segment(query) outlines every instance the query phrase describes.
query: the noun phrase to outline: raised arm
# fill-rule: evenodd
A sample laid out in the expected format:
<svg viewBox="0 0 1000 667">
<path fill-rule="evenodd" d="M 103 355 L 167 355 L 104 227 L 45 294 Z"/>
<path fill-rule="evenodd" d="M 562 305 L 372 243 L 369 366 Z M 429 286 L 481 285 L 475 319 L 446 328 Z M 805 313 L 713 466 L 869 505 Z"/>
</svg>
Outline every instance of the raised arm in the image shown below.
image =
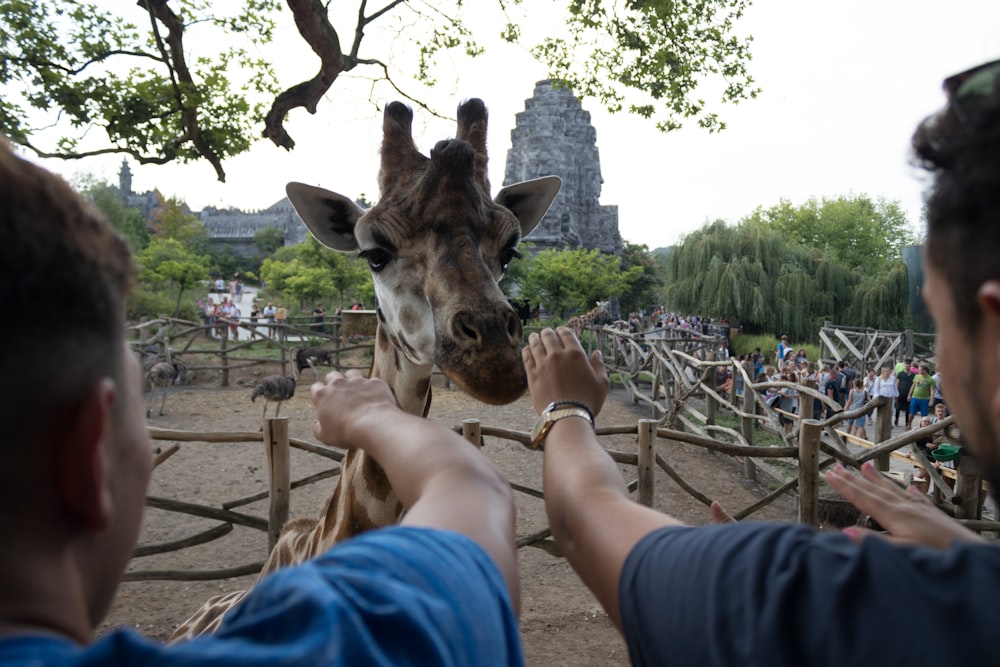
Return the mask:
<svg viewBox="0 0 1000 667">
<path fill-rule="evenodd" d="M 506 478 L 478 449 L 444 426 L 406 413 L 399 409 L 389 388 L 382 380 L 366 378 L 356 371 L 349 371 L 345 376 L 335 371 L 328 374 L 325 381 L 312 384 L 312 398 L 317 411 L 317 421 L 313 429 L 317 439 L 331 446 L 360 448 L 372 455 L 385 471 L 393 488 L 407 510 L 403 524 L 451 530 L 464 534 L 479 544 L 492 558 L 504 576 L 515 611 L 519 610 L 519 579 L 516 554 L 515 515 L 512 492 Z"/>
<path fill-rule="evenodd" d="M 627 556 L 642 537 L 659 527 L 684 524 L 674 518 L 637 504 L 630 499 L 622 476 L 615 463 L 600 445 L 589 423 L 582 417 L 569 417 L 554 423 L 545 442 L 543 478 L 547 515 L 557 546 L 586 585 L 595 595 L 617 627 L 621 629 L 618 595 L 619 578 Z M 587 405 L 595 417 L 601 408 L 609 389 L 607 374 L 598 352 L 589 359 L 570 329 L 560 328 L 531 335 L 523 354 L 533 405 L 540 414 L 551 401 L 574 401 Z"/>
</svg>

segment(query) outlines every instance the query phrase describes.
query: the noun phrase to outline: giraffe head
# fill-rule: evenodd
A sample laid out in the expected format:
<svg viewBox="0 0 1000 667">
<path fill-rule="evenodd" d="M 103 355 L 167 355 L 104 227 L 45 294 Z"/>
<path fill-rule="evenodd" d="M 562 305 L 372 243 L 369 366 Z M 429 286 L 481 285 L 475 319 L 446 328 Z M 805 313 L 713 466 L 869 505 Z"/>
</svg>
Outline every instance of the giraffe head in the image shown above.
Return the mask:
<svg viewBox="0 0 1000 667">
<path fill-rule="evenodd" d="M 389 104 L 384 113 L 379 202 L 366 212 L 345 196 L 296 182 L 285 187 L 290 200 L 316 239 L 328 247 L 342 251 L 357 251 L 369 264 L 377 294 L 379 327 L 400 362 L 429 369 L 434 363 L 459 386 L 482 402 L 501 404 L 516 400 L 527 387 L 520 352 L 522 333 L 520 321 L 497 284 L 510 261 L 518 256 L 517 243 L 537 225 L 560 188 L 560 178 L 551 176 L 505 187 L 491 200 L 487 169 L 486 133 L 488 113 L 482 101 L 475 98 L 459 106 L 457 138 L 438 142 L 428 159 L 416 149 L 412 137 L 412 111 L 400 102 Z"/>
</svg>

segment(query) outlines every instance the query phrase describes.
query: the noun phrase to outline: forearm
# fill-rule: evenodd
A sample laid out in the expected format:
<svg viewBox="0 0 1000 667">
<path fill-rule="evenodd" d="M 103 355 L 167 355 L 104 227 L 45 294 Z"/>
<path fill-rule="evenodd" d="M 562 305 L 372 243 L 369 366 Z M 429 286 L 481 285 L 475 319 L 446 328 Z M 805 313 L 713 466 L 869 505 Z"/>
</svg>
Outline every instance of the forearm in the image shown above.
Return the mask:
<svg viewBox="0 0 1000 667">
<path fill-rule="evenodd" d="M 543 469 L 546 509 L 553 537 L 560 552 L 602 605 L 615 626 L 621 630 L 621 616 L 618 597 L 619 575 L 628 556 L 637 542 L 650 532 L 661 527 L 684 524 L 675 518 L 633 502 L 618 466 L 602 448 L 587 421 L 573 418 L 560 421 L 552 429 L 546 442 Z"/>
<path fill-rule="evenodd" d="M 512 490 L 506 478 L 476 447 L 445 427 L 392 408 L 389 415 L 386 410 L 376 411 L 363 420 L 369 426 L 356 429 L 353 442 L 375 458 L 385 471 L 394 490 L 407 511 L 402 521 L 406 525 L 429 527 L 454 531 L 469 537 L 488 553 L 504 577 L 515 613 L 519 614 L 520 596 L 516 549 L 516 523 Z"/>
<path fill-rule="evenodd" d="M 362 449 L 372 456 L 384 469 L 395 492 L 406 508 L 411 508 L 431 489 L 442 482 L 465 476 L 477 480 L 504 479 L 492 463 L 475 447 L 442 425 L 414 416 L 393 407 L 373 410 L 359 419 L 351 431 L 349 445 Z M 483 493 L 491 496 L 482 500 L 488 502 L 496 501 L 494 484 L 483 484 Z"/>
<path fill-rule="evenodd" d="M 543 469 L 543 478 L 547 513 L 553 535 L 560 549 L 567 557 L 578 548 L 575 537 L 589 527 L 587 509 L 594 497 L 608 499 L 617 496 L 628 500 L 628 491 L 622 475 L 614 461 L 600 445 L 590 425 L 581 418 L 568 418 L 554 424 L 546 440 Z"/>
</svg>

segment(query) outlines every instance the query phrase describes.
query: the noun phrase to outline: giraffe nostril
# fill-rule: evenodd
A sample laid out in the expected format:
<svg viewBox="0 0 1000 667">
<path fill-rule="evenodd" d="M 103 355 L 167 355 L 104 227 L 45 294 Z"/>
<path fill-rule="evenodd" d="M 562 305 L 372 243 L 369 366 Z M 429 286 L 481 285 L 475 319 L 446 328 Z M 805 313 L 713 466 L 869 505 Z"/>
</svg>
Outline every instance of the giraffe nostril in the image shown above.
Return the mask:
<svg viewBox="0 0 1000 667">
<path fill-rule="evenodd" d="M 471 345 L 477 348 L 481 348 L 483 344 L 482 325 L 481 318 L 476 314 L 469 311 L 462 311 L 453 316 L 452 323 L 452 333 L 456 340 L 465 345 Z"/>
<path fill-rule="evenodd" d="M 520 320 L 514 311 L 509 311 L 504 314 L 506 321 L 506 328 L 509 341 L 513 344 L 519 344 L 521 341 L 523 332 Z"/>
</svg>

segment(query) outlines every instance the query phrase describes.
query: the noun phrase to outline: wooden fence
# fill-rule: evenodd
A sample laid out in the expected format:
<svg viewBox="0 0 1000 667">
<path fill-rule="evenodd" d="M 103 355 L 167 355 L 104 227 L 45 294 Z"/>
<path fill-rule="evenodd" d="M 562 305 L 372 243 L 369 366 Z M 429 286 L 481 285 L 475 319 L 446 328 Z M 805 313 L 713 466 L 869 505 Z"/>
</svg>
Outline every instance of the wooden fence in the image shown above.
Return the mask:
<svg viewBox="0 0 1000 667">
<path fill-rule="evenodd" d="M 192 446 L 210 445 L 214 443 L 245 443 L 249 446 L 261 443 L 268 473 L 268 489 L 225 501 L 217 506 L 149 495 L 146 499 L 147 507 L 219 521 L 215 526 L 184 538 L 165 543 L 139 545 L 134 549 L 133 558 L 171 552 L 208 543 L 228 535 L 236 525 L 267 533 L 267 554 L 276 542 L 281 528 L 288 519 L 291 491 L 337 476 L 344 454 L 336 449 L 290 437 L 287 418 L 265 419 L 262 432 L 196 432 L 148 427 L 149 435 L 155 441 L 172 442 L 154 459 L 154 471 L 180 450 L 178 442 L 197 443 Z M 258 573 L 265 562 L 260 561 L 213 570 L 134 570 L 125 574 L 124 581 L 159 580 L 195 581 L 223 579 Z M 291 447 L 334 462 L 331 467 L 298 480 L 290 480 L 290 451 Z M 268 515 L 264 518 L 235 510 L 263 500 L 268 500 Z"/>
<path fill-rule="evenodd" d="M 290 318 L 284 323 L 269 324 L 261 322 L 251 326 L 247 320 L 233 321 L 219 317 L 214 326 L 166 317 L 141 322 L 127 328 L 130 344 L 142 355 L 144 366 L 160 361 L 182 361 L 189 371 L 219 372 L 221 386 L 229 386 L 231 370 L 278 364 L 280 375 L 292 375 L 295 362 L 294 351 L 297 347 L 320 346 L 331 351 L 337 369 L 359 368 L 367 370 L 368 364 L 348 365 L 342 362 L 342 356 L 358 350 L 370 359 L 373 348 L 370 335 L 368 323 L 359 321 L 362 315 L 368 315 L 370 311 L 360 311 L 350 316 L 347 329 L 342 329 L 340 316 L 327 319 L 322 328 L 310 318 Z M 230 331 L 234 327 L 245 336 L 243 340 L 233 338 Z"/>
<path fill-rule="evenodd" d="M 820 330 L 820 359 L 836 361 L 845 360 L 854 368 L 864 371 L 868 369 L 878 369 L 884 366 L 893 367 L 898 360 L 908 357 L 918 363 L 931 361 L 934 357 L 934 344 L 936 336 L 932 333 L 920 333 L 907 330 L 900 332 L 843 326 L 826 322 Z"/>
<path fill-rule="evenodd" d="M 756 480 L 758 468 L 763 468 L 780 483 L 777 489 L 759 502 L 734 514 L 741 519 L 786 493 L 798 489 L 800 520 L 815 526 L 818 522 L 820 471 L 837 462 L 855 468 L 872 459 L 882 471 L 890 471 L 890 457 L 923 469 L 943 498 L 942 508 L 976 529 L 998 530 L 1000 523 L 981 521 L 982 481 L 973 458 L 962 457 L 956 471 L 937 467 L 929 462 L 915 442 L 952 426 L 953 417 L 924 428 L 912 430 L 893 438 L 891 407 L 880 397 L 851 412 L 816 390 L 799 384 L 783 382 L 753 382 L 737 360 L 720 357 L 720 339 L 693 333 L 653 339 L 605 327 L 596 331 L 596 346 L 600 347 L 612 379 L 629 392 L 633 401 L 647 404 L 658 421 L 657 437 L 692 444 L 742 458 L 747 479 Z M 784 413 L 798 428 L 788 435 L 776 424 L 779 411 L 766 404 L 765 391 L 793 388 L 802 401 L 818 400 L 832 409 L 834 415 L 822 421 L 803 419 L 798 415 Z M 871 442 L 849 435 L 838 428 L 841 423 L 862 416 L 875 416 L 875 436 Z M 754 432 L 764 430 L 783 440 L 783 446 L 769 447 L 754 446 Z M 739 430 L 717 426 L 719 411 L 727 411 L 739 420 Z M 734 382 L 722 391 L 715 380 L 720 367 L 729 373 Z M 783 459 L 786 468 L 796 473 L 790 476 L 770 463 L 772 459 Z M 861 449 L 852 451 L 849 444 Z"/>
<path fill-rule="evenodd" d="M 660 468 L 674 483 L 707 507 L 711 502 L 710 492 L 694 488 L 669 462 L 671 445 L 682 442 L 741 459 L 747 479 L 756 480 L 759 468 L 774 480 L 774 489 L 745 508 L 727 508 L 736 519 L 746 518 L 786 494 L 797 493 L 799 521 L 819 527 L 822 486 L 820 471 L 837 462 L 854 468 L 871 459 L 888 471 L 890 457 L 924 469 L 940 495 L 939 506 L 976 531 L 999 531 L 1000 523 L 980 519 L 982 483 L 972 458 L 963 457 L 955 470 L 934 467 L 915 442 L 952 425 L 953 418 L 891 438 L 891 409 L 883 409 L 882 398 L 849 412 L 811 388 L 783 382 L 752 383 L 742 367 L 723 356 L 725 347 L 721 338 L 684 332 L 650 339 L 605 327 L 587 332 L 588 345 L 601 348 L 613 382 L 627 390 L 634 402 L 648 404 L 655 417 L 632 424 L 597 427 L 598 438 L 633 434 L 639 443 L 636 454 L 605 448 L 617 463 L 637 467 L 634 477 L 626 482 L 640 503 L 653 507 L 655 493 L 654 468 Z M 270 549 L 287 517 L 291 491 L 339 474 L 343 454 L 338 450 L 289 437 L 286 419 L 266 419 L 262 433 L 218 433 L 149 429 L 153 440 L 174 442 L 157 457 L 157 467 L 178 451 L 177 442 L 213 443 L 222 442 L 264 443 L 268 472 L 268 489 L 223 502 L 218 506 L 148 496 L 147 506 L 216 520 L 220 523 L 202 532 L 167 543 L 136 547 L 135 558 L 200 545 L 228 534 L 237 525 L 267 532 Z M 776 426 L 778 411 L 765 404 L 763 391 L 790 387 L 807 399 L 817 399 L 838 411 L 827 420 L 796 419 L 797 431 L 789 436 Z M 234 577 L 259 572 L 262 561 L 207 571 L 143 570 L 128 572 L 125 580 L 204 580 Z M 528 445 L 530 433 L 489 425 L 471 417 L 454 428 L 473 444 L 481 445 L 485 436 Z M 332 467 L 299 480 L 290 481 L 289 448 L 295 448 L 336 462 Z M 876 437 L 871 442 L 847 435 L 837 427 L 842 421 L 874 413 Z M 554 553 L 548 527 L 518 537 L 518 546 L 536 546 Z M 742 381 L 743 391 L 718 387 L 714 378 L 720 366 Z M 238 507 L 268 499 L 267 518 L 238 512 Z M 755 432 L 769 432 L 783 441 L 779 446 L 754 445 Z M 738 418 L 739 430 L 720 426 L 715 422 L 723 410 Z M 514 491 L 543 499 L 542 490 L 512 483 Z"/>
</svg>

